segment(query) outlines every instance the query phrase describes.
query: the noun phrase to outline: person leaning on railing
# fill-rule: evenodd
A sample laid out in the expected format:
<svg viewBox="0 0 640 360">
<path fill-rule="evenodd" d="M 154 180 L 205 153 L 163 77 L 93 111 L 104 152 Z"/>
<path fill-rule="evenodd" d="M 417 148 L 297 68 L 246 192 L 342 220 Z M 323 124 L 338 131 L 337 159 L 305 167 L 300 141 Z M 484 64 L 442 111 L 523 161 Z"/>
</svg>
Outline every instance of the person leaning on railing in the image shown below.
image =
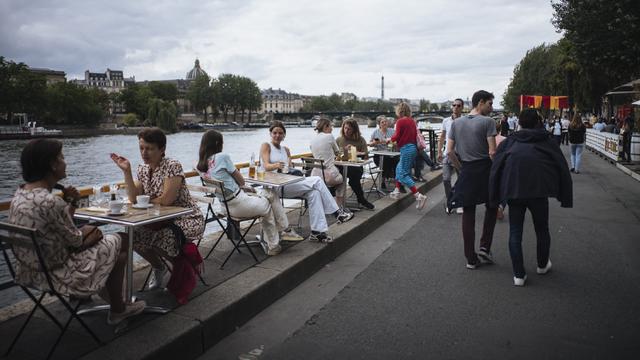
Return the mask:
<svg viewBox="0 0 640 360">
<path fill-rule="evenodd" d="M 183 233 L 187 242 L 197 242 L 202 238 L 204 231 L 204 218 L 197 204 L 191 197 L 186 185 L 182 166 L 178 161 L 165 157 L 166 143 L 166 137 L 160 128 L 145 128 L 138 133 L 139 148 L 143 163 L 137 167 L 137 181 L 134 180 L 129 160 L 115 153 L 111 153 L 111 158 L 114 162 L 123 172 L 129 199 L 134 204 L 138 195 L 150 195 L 152 204 L 166 206 L 175 206 L 191 208 L 193 212 L 172 221 Z M 134 230 L 134 250 L 150 263 L 154 270 L 149 283 L 149 289 L 159 288 L 166 273 L 167 269 L 160 257 L 171 261 L 180 253 L 180 244 L 172 228 L 165 223 L 139 227 Z"/>
<path fill-rule="evenodd" d="M 52 139 L 37 139 L 28 143 L 23 150 L 21 156 L 22 176 L 26 183 L 18 188 L 11 203 L 8 219 L 10 223 L 36 229 L 38 233 L 39 246 L 49 271 L 53 285 L 59 294 L 87 298 L 97 293 L 111 304 L 107 322 L 111 324 L 117 324 L 129 317 L 142 312 L 146 302 L 140 301 L 126 305 L 122 295 L 125 268 L 127 261 L 127 239 L 117 234 L 103 234 L 97 227 L 86 225 L 77 229 L 72 220 L 80 195 L 74 187 L 70 186 L 63 189 L 63 198 L 51 193 L 52 189 L 58 182 L 66 177 L 66 164 L 62 151 L 62 142 Z M 13 250 L 16 257 L 16 279 L 18 283 L 42 289 L 48 288 L 46 277 L 40 266 L 37 255 L 30 249 L 15 247 Z"/>
</svg>

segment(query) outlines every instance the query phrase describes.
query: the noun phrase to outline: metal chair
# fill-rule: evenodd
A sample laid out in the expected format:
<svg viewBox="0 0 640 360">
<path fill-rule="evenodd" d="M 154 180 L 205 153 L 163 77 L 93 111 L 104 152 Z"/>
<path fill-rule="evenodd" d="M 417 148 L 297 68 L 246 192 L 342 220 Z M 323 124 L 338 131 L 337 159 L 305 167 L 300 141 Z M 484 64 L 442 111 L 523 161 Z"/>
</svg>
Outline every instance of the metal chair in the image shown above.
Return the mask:
<svg viewBox="0 0 640 360">
<path fill-rule="evenodd" d="M 42 254 L 42 251 L 38 242 L 39 233 L 36 229 L 0 222 L 0 243 L 5 261 L 12 277 L 17 284 L 35 304 L 9 347 L 3 357 L 8 356 L 22 334 L 24 330 L 38 308 L 42 310 L 58 327 L 61 331 L 56 341 L 47 356 L 48 360 L 52 355 L 70 324 L 71 320 L 76 319 L 98 344 L 102 346 L 102 342 L 97 336 L 78 315 L 78 311 L 81 301 L 77 299 L 77 304 L 73 306 L 64 297 L 69 295 L 57 292 L 54 288 L 47 264 Z M 34 253 L 38 260 L 39 266 L 47 281 L 48 288 L 42 288 L 28 287 L 21 284 L 17 283 L 15 271 L 9 253 L 11 251 L 15 259 L 15 248 L 20 248 Z M 70 314 L 70 316 L 64 325 L 41 303 L 47 293 L 51 296 L 55 296 Z M 38 298 L 31 290 L 39 291 L 41 293 Z"/>
<path fill-rule="evenodd" d="M 222 195 L 222 199 L 221 203 L 224 205 L 225 213 L 214 214 L 218 220 L 219 224 L 223 230 L 223 232 L 218 238 L 209 252 L 205 257 L 206 260 L 213 252 L 221 240 L 223 235 L 232 231 L 240 236 L 237 241 L 232 237 L 228 237 L 233 246 L 233 247 L 220 267 L 221 270 L 228 261 L 235 251 L 242 253 L 239 247 L 243 245 L 246 247 L 257 264 L 259 260 L 246 241 L 246 235 L 261 216 L 249 217 L 238 217 L 231 214 L 228 205 L 227 197 L 223 182 L 216 179 L 201 178 L 206 186 L 205 190 L 211 194 L 218 192 Z M 243 233 L 240 228 L 240 223 L 244 221 L 252 221 Z M 223 226 L 219 219 L 226 219 L 226 226 Z"/>
</svg>

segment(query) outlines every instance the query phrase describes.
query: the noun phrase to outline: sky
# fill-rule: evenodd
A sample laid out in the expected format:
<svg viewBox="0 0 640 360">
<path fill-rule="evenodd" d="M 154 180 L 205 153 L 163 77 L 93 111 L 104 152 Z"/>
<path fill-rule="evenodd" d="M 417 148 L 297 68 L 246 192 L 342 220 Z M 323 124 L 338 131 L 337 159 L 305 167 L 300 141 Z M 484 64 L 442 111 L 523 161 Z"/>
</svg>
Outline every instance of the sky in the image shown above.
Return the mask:
<svg viewBox="0 0 640 360">
<path fill-rule="evenodd" d="M 499 103 L 516 66 L 528 50 L 543 43 L 553 43 L 561 37 L 551 23 L 553 11 L 549 0 L 486 0 L 482 1 L 408 0 L 400 2 L 376 0 L 235 0 L 231 1 L 119 0 L 102 1 L 84 0 L 2 0 L 0 4 L 0 56 L 31 66 L 66 71 L 67 79 L 84 78 L 84 71 L 104 72 L 107 68 L 124 71 L 125 77 L 135 76 L 136 81 L 184 78 L 197 57 L 203 69 L 214 78 L 225 72 L 252 78 L 261 89 L 272 88 L 305 95 L 329 95 L 333 93 L 349 92 L 361 97 L 380 97 L 381 75 L 385 77 L 385 98 L 425 99 L 436 102 L 469 97 L 478 89 L 494 92 Z"/>
</svg>

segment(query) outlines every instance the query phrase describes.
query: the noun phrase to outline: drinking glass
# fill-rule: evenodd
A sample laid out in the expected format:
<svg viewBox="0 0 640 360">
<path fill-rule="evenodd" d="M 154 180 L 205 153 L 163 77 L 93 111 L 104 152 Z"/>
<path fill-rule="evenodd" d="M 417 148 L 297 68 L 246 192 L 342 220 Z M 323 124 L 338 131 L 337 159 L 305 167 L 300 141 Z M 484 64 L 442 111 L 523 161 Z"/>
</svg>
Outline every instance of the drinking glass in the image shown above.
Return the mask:
<svg viewBox="0 0 640 360">
<path fill-rule="evenodd" d="M 92 188 L 93 191 L 91 201 L 92 206 L 100 206 L 102 202 L 102 186 L 98 185 L 94 185 Z"/>
</svg>

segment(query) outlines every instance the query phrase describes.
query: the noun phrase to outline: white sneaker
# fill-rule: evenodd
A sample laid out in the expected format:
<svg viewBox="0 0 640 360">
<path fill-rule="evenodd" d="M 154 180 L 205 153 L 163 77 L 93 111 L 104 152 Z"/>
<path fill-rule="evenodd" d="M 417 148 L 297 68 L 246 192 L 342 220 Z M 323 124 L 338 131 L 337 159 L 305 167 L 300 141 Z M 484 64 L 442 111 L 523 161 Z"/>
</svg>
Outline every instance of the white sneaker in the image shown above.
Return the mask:
<svg viewBox="0 0 640 360">
<path fill-rule="evenodd" d="M 427 196 L 423 194 L 419 193 L 417 193 L 416 197 L 415 195 L 416 203 L 416 209 L 420 210 L 423 209 L 426 204 L 427 200 Z"/>
<path fill-rule="evenodd" d="M 462 214 L 464 213 L 463 208 L 457 208 L 456 211 L 457 214 Z"/>
<path fill-rule="evenodd" d="M 527 278 L 526 274 L 523 278 L 519 278 L 514 276 L 513 281 L 514 279 L 514 286 L 524 286 Z"/>
<path fill-rule="evenodd" d="M 161 269 L 158 269 L 154 268 L 150 277 L 149 282 L 148 288 L 149 290 L 153 290 L 161 287 L 164 277 L 168 271 L 167 267 L 166 266 Z"/>
<path fill-rule="evenodd" d="M 549 272 L 552 266 L 550 259 L 548 259 L 547 265 L 543 268 L 537 267 L 537 274 L 543 275 Z"/>
<path fill-rule="evenodd" d="M 284 231 L 280 233 L 280 239 L 286 241 L 292 241 L 290 242 L 296 241 L 300 241 L 304 240 L 304 238 L 298 234 L 291 228 L 289 229 Z"/>
<path fill-rule="evenodd" d="M 401 193 L 397 187 L 388 195 L 393 199 L 398 199 L 400 197 Z"/>
</svg>

